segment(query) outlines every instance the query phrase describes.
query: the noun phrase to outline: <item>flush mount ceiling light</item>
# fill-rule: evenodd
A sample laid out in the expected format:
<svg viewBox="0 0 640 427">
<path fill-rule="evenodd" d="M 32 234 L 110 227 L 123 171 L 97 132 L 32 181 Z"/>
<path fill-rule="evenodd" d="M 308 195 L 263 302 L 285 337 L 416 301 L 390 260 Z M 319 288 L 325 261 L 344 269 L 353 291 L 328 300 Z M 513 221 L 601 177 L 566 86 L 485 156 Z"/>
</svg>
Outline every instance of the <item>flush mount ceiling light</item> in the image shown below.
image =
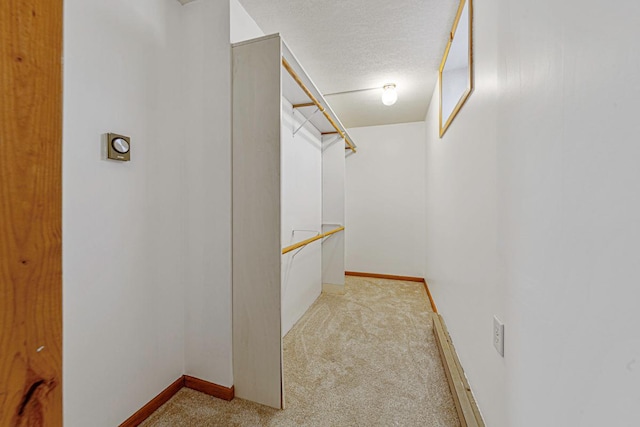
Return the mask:
<svg viewBox="0 0 640 427">
<path fill-rule="evenodd" d="M 395 84 L 388 84 L 383 86 L 382 103 L 387 106 L 390 106 L 396 103 L 398 97 Z"/>
<path fill-rule="evenodd" d="M 383 86 L 382 101 L 384 105 L 389 106 L 394 105 L 396 102 L 398 97 L 396 89 L 396 84 L 391 83 Z M 325 97 L 329 96 L 349 94 L 354 93 L 368 91 L 376 90 L 380 90 L 380 86 L 371 88 L 361 89 L 324 94 Z"/>
</svg>

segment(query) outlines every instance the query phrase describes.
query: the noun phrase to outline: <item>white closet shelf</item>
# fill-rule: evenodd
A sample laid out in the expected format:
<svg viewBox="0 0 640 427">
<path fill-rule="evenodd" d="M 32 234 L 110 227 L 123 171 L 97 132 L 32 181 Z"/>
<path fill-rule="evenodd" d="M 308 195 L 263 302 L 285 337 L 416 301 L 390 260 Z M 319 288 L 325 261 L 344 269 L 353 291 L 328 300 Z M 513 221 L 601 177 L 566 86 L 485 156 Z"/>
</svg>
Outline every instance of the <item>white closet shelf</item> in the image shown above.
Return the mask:
<svg viewBox="0 0 640 427">
<path fill-rule="evenodd" d="M 345 149 L 356 152 L 357 146 L 341 122 L 295 56 L 278 33 L 232 44 L 233 48 L 275 38 L 281 40 L 282 69 L 287 72 L 282 72 L 282 95 L 317 129 L 323 136 L 330 135 L 336 135 L 345 140 Z"/>
<path fill-rule="evenodd" d="M 345 141 L 345 148 L 355 153 L 357 149 L 357 147 L 337 116 L 284 41 L 282 43 L 282 65 L 284 70 L 282 79 L 283 91 L 283 95 L 314 127 L 320 131 L 322 135 L 329 135 L 333 134 L 338 135 Z"/>
</svg>

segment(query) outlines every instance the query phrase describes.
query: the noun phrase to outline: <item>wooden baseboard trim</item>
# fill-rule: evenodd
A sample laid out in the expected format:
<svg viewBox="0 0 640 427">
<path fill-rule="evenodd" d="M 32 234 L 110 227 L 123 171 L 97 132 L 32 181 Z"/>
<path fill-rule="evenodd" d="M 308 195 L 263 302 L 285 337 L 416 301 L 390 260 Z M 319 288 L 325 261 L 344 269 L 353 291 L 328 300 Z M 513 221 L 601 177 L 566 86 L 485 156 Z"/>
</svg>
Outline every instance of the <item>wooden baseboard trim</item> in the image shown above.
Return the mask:
<svg viewBox="0 0 640 427">
<path fill-rule="evenodd" d="M 433 324 L 433 330 L 442 360 L 459 418 L 462 427 L 485 427 L 485 426 L 465 375 L 456 353 L 442 317 L 435 312 L 432 316 Z"/>
<path fill-rule="evenodd" d="M 155 411 L 159 408 L 178 392 L 184 385 L 184 377 L 181 377 L 174 382 L 149 402 L 120 425 L 119 427 L 136 427 L 144 421 Z"/>
<path fill-rule="evenodd" d="M 199 391 L 214 397 L 229 401 L 234 398 L 234 387 L 228 388 L 187 375 L 183 375 L 135 413 L 118 427 L 135 427 L 143 422 L 154 412 L 174 396 L 178 391 L 184 387 Z"/>
<path fill-rule="evenodd" d="M 423 280 L 424 286 L 428 296 L 432 309 L 434 313 L 438 313 L 437 307 L 431 293 L 429 289 L 428 284 L 424 278 Z"/>
<path fill-rule="evenodd" d="M 424 280 L 423 278 L 407 276 L 402 276 L 382 274 L 373 273 L 359 272 L 345 271 L 345 275 L 350 276 L 365 277 L 386 279 L 393 280 L 407 281 L 418 282 L 423 282 Z"/>
<path fill-rule="evenodd" d="M 186 375 L 184 375 L 184 386 L 191 389 L 204 393 L 217 398 L 229 401 L 233 399 L 235 394 L 234 388 L 233 386 L 229 388 L 215 384 L 210 382 Z"/>
</svg>

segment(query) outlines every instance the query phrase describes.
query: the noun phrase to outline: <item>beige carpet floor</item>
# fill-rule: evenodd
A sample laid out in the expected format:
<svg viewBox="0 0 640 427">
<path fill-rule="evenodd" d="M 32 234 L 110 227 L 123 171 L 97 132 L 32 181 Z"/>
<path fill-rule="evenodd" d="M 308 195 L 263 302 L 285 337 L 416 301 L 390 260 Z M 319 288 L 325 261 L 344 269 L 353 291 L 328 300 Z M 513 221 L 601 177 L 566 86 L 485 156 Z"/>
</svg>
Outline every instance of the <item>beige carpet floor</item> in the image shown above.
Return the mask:
<svg viewBox="0 0 640 427">
<path fill-rule="evenodd" d="M 421 283 L 352 277 L 347 277 L 346 295 L 322 294 L 284 339 L 285 410 L 276 410 L 236 398 L 230 403 L 184 388 L 141 425 L 147 427 L 216 426 L 400 426 L 447 427 L 460 425 L 432 330 L 429 314 L 431 310 L 426 292 Z"/>
</svg>

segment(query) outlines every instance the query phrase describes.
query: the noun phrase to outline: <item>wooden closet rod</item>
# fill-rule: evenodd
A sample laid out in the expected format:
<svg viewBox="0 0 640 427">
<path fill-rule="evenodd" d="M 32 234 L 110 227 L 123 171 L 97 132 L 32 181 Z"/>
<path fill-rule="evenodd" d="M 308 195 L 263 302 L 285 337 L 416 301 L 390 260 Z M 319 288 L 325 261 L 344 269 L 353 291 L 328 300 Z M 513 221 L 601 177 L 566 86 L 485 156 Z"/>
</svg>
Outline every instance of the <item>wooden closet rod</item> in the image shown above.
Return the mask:
<svg viewBox="0 0 640 427">
<path fill-rule="evenodd" d="M 290 246 L 286 247 L 282 250 L 282 254 L 285 254 L 313 242 L 329 236 L 336 233 L 344 230 L 346 227 L 342 226 L 330 231 L 302 241 Z"/>
<path fill-rule="evenodd" d="M 356 149 L 350 141 L 346 137 L 345 133 L 339 128 L 335 122 L 329 115 L 324 108 L 310 91 L 290 65 L 285 58 L 282 58 L 282 64 L 288 72 L 317 108 L 323 113 L 326 118 L 338 133 L 346 142 L 351 150 L 356 153 Z"/>
</svg>

